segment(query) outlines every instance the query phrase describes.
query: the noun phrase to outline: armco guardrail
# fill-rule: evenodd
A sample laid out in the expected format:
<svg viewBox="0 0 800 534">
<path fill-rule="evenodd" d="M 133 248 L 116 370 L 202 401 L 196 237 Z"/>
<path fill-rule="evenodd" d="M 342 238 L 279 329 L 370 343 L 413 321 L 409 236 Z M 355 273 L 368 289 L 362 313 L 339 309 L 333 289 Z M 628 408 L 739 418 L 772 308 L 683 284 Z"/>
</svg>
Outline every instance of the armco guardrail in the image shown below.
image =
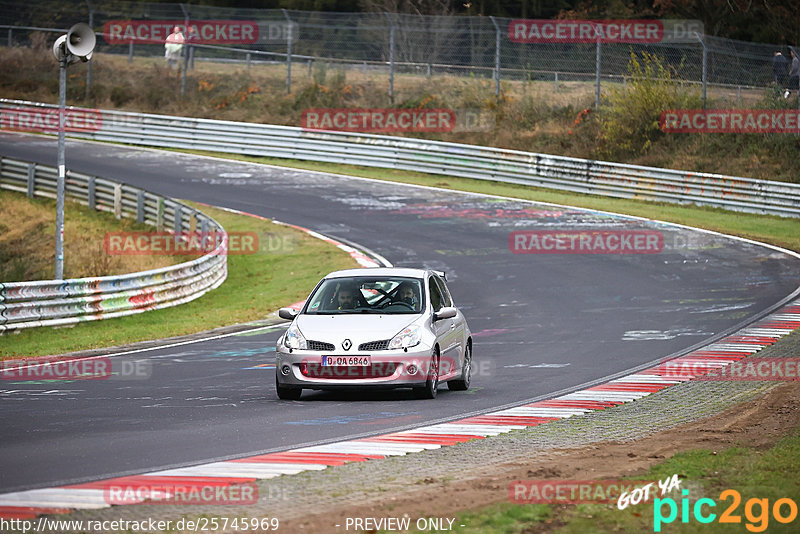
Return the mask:
<svg viewBox="0 0 800 534">
<path fill-rule="evenodd" d="M 31 327 L 63 325 L 92 320 L 123 316 L 176 305 L 196 299 L 222 283 L 227 275 L 226 239 L 221 239 L 214 251 L 192 261 L 158 269 L 115 276 L 8 283 L 0 283 L 0 332 Z M 182 203 L 124 184 L 103 178 L 67 171 L 65 187 L 66 198 L 80 202 L 94 209 L 113 213 L 118 217 L 135 217 L 139 222 L 176 232 L 203 232 L 216 232 L 224 237 L 224 230 L 216 221 Z M 30 196 L 56 198 L 57 168 L 0 157 L 0 188 L 24 193 Z"/>
<path fill-rule="evenodd" d="M 581 159 L 495 148 L 389 136 L 313 130 L 291 127 L 113 111 L 70 108 L 72 120 L 70 135 L 75 137 L 145 146 L 180 148 L 349 164 L 406 170 L 511 183 L 613 197 L 696 204 L 754 213 L 800 217 L 800 185 L 788 183 L 664 169 Z M 57 115 L 55 105 L 0 99 L 0 128 L 34 131 L 53 130 Z"/>
</svg>

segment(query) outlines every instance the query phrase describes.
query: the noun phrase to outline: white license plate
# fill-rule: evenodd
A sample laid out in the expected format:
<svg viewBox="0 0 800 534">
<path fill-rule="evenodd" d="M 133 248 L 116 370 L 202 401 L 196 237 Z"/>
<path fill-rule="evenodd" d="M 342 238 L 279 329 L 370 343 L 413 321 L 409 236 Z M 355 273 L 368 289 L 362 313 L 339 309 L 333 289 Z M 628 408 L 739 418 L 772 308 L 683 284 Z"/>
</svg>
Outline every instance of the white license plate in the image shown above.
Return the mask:
<svg viewBox="0 0 800 534">
<path fill-rule="evenodd" d="M 371 356 L 322 356 L 322 366 L 356 366 L 354 367 L 362 366 L 366 367 L 371 365 Z"/>
</svg>

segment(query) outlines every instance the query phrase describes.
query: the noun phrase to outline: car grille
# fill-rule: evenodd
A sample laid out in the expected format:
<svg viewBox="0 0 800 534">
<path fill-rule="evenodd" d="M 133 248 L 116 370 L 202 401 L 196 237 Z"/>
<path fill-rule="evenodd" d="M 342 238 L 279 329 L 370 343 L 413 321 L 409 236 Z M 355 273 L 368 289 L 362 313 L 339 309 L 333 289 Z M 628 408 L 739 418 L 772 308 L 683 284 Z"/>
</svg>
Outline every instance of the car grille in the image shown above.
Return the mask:
<svg viewBox="0 0 800 534">
<path fill-rule="evenodd" d="M 313 378 L 335 379 L 350 380 L 354 379 L 381 378 L 392 376 L 397 368 L 398 363 L 392 362 L 388 362 L 367 366 L 322 366 L 318 364 L 307 363 L 300 366 L 301 374 L 306 377 Z"/>
<path fill-rule="evenodd" d="M 309 340 L 308 339 L 307 344 L 309 350 L 322 351 L 333 351 L 335 348 L 333 344 L 319 341 Z"/>
<path fill-rule="evenodd" d="M 367 351 L 386 350 L 389 344 L 389 340 L 383 340 L 379 341 L 375 341 L 363 343 L 359 345 L 358 350 L 361 351 Z"/>
</svg>

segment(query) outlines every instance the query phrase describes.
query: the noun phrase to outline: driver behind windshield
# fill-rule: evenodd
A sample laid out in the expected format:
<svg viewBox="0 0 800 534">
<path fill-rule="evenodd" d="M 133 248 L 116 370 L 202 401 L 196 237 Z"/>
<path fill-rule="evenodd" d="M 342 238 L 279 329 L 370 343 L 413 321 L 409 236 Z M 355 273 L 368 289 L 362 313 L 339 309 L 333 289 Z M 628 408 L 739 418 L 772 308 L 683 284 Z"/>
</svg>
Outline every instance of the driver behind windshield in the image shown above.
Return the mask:
<svg viewBox="0 0 800 534">
<path fill-rule="evenodd" d="M 413 284 L 409 282 L 403 282 L 399 286 L 395 296 L 394 302 L 402 302 L 416 309 L 419 300 Z"/>
<path fill-rule="evenodd" d="M 356 289 L 351 286 L 342 286 L 339 290 L 337 297 L 338 310 L 349 310 L 353 309 L 357 306 L 356 293 Z"/>
</svg>

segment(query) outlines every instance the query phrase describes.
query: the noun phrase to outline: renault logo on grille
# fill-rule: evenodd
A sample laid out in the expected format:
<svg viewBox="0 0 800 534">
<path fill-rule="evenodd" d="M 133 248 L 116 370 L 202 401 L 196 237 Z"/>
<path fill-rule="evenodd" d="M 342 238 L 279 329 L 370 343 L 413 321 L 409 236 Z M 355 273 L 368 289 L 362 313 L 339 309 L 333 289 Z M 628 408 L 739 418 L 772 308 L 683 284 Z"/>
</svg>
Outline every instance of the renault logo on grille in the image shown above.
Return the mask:
<svg viewBox="0 0 800 534">
<path fill-rule="evenodd" d="M 352 344 L 351 340 L 349 339 L 345 339 L 342 344 L 342 348 L 345 350 L 349 350 L 351 348 Z"/>
</svg>

